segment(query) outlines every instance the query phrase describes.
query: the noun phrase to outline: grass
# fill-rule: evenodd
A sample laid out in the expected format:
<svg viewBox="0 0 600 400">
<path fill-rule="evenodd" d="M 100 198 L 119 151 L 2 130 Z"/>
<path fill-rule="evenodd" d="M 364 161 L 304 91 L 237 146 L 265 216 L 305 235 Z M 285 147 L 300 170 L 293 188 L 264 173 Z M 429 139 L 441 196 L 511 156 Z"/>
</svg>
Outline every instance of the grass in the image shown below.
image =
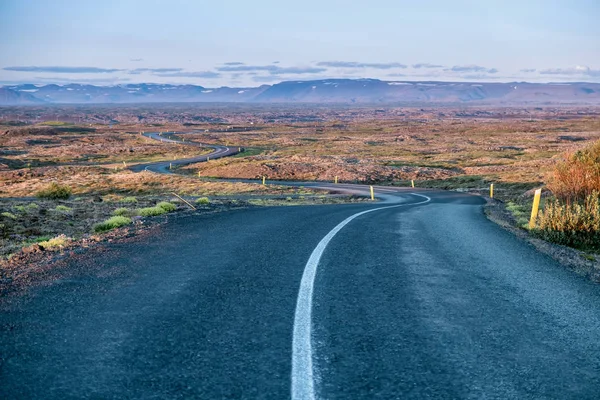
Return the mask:
<svg viewBox="0 0 600 400">
<path fill-rule="evenodd" d="M 154 206 L 156 207 L 147 207 L 136 210 L 139 215 L 143 217 L 159 216 L 167 213 L 168 212 L 164 209 L 160 207 Z"/>
<path fill-rule="evenodd" d="M 72 191 L 70 187 L 66 185 L 61 185 L 53 181 L 49 186 L 37 192 L 37 197 L 43 199 L 57 200 L 61 199 L 64 200 L 68 199 L 71 195 Z"/>
<path fill-rule="evenodd" d="M 127 196 L 120 200 L 121 203 L 133 204 L 138 202 L 137 198 L 132 196 Z"/>
<path fill-rule="evenodd" d="M 7 218 L 15 220 L 17 219 L 17 216 L 9 212 L 2 212 L 0 215 Z"/>
<path fill-rule="evenodd" d="M 159 202 L 156 207 L 160 208 L 166 211 L 167 212 L 172 212 L 176 210 L 177 208 L 177 206 L 172 203 L 164 201 L 160 202 Z"/>
<path fill-rule="evenodd" d="M 210 203 L 210 201 L 208 197 L 201 197 L 197 199 L 196 199 L 195 203 L 199 205 L 209 205 Z"/>
<path fill-rule="evenodd" d="M 114 229 L 130 224 L 132 222 L 131 218 L 126 217 L 122 216 L 114 216 L 102 222 L 95 225 L 94 228 L 94 232 L 99 233 L 107 232 Z"/>
<path fill-rule="evenodd" d="M 534 233 L 542 238 L 556 243 L 573 247 L 585 250 L 592 250 L 596 251 L 600 250 L 600 193 L 593 193 L 580 203 L 564 203 L 558 199 L 552 200 L 547 202 L 544 208 L 539 214 L 537 218 L 537 223 Z"/>
<path fill-rule="evenodd" d="M 128 217 L 132 216 L 132 210 L 122 207 L 114 210 L 113 213 L 114 216 L 124 216 Z"/>
<path fill-rule="evenodd" d="M 54 210 L 60 212 L 68 212 L 72 211 L 72 208 L 62 205 L 57 205 Z"/>
<path fill-rule="evenodd" d="M 510 201 L 506 205 L 506 209 L 511 212 L 516 221 L 517 225 L 522 228 L 527 228 L 529 220 L 528 218 L 530 214 L 531 210 L 527 206 Z"/>
</svg>

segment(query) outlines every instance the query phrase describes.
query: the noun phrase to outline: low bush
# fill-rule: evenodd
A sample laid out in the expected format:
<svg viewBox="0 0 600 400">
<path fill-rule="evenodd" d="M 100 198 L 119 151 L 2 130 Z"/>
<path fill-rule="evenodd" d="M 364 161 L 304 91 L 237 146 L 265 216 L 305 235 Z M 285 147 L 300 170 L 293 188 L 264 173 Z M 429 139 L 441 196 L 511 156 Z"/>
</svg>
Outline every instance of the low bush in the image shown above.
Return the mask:
<svg viewBox="0 0 600 400">
<path fill-rule="evenodd" d="M 138 202 L 137 198 L 132 196 L 127 196 L 129 197 L 125 197 L 119 201 L 122 203 L 127 203 L 131 204 L 136 203 Z"/>
<path fill-rule="evenodd" d="M 167 212 L 171 212 L 176 210 L 177 208 L 177 206 L 172 203 L 164 201 L 163 202 L 159 202 L 156 207 L 162 208 L 163 209 Z"/>
<path fill-rule="evenodd" d="M 582 202 L 590 195 L 594 192 L 600 191 L 600 141 L 596 141 L 595 143 L 580 150 L 572 153 L 568 153 L 563 161 L 558 163 L 554 171 L 553 176 L 548 185 L 549 188 L 558 199 L 566 203 L 578 202 Z"/>
<path fill-rule="evenodd" d="M 58 236 L 53 238 L 45 241 L 38 242 L 39 246 L 47 250 L 50 250 L 64 247 L 71 239 L 67 237 L 64 235 L 60 235 Z"/>
<path fill-rule="evenodd" d="M 132 222 L 131 218 L 126 217 L 122 216 L 114 216 L 94 226 L 94 232 L 99 233 L 106 232 L 116 228 L 124 226 L 129 224 Z"/>
<path fill-rule="evenodd" d="M 71 195 L 72 192 L 70 187 L 66 185 L 61 185 L 53 181 L 47 188 L 41 190 L 37 193 L 37 197 L 44 199 L 56 200 L 59 199 L 68 199 Z"/>
<path fill-rule="evenodd" d="M 72 211 L 72 208 L 62 205 L 58 205 L 55 207 L 55 211 L 64 212 L 68 212 Z"/>
<path fill-rule="evenodd" d="M 600 250 L 600 192 L 593 192 L 586 197 L 584 201 L 579 203 L 573 202 L 563 202 L 559 200 L 552 200 L 547 202 L 543 210 L 538 215 L 536 227 L 534 231 L 537 235 L 545 239 L 556 243 L 575 247 L 583 249 L 589 249 Z"/>
<path fill-rule="evenodd" d="M 199 197 L 195 202 L 196 204 L 201 205 L 209 205 L 210 203 L 210 201 L 208 197 Z"/>
<path fill-rule="evenodd" d="M 154 207 L 149 207 L 143 208 L 136 210 L 139 215 L 143 217 L 155 216 L 159 216 L 167 213 L 168 211 L 160 207 L 156 206 Z"/>
</svg>

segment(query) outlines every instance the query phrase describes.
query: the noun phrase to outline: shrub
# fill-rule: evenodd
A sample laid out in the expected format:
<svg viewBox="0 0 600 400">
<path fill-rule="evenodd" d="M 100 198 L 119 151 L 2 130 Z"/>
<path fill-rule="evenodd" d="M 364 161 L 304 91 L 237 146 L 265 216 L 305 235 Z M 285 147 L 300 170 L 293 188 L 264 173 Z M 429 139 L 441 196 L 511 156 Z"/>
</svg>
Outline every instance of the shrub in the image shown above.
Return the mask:
<svg viewBox="0 0 600 400">
<path fill-rule="evenodd" d="M 171 212 L 176 210 L 177 208 L 177 206 L 169 202 L 163 201 L 164 202 L 159 202 L 156 207 L 162 208 L 163 209 L 167 212 Z"/>
<path fill-rule="evenodd" d="M 131 218 L 126 217 L 122 216 L 114 216 L 94 226 L 94 232 L 99 233 L 106 232 L 116 228 L 130 224 L 132 222 Z"/>
<path fill-rule="evenodd" d="M 209 205 L 210 203 L 210 201 L 208 197 L 199 197 L 195 202 L 196 204 L 201 205 Z"/>
<path fill-rule="evenodd" d="M 167 213 L 168 212 L 164 209 L 160 207 L 156 206 L 157 207 L 150 207 L 139 209 L 137 211 L 139 215 L 145 217 L 162 215 Z"/>
<path fill-rule="evenodd" d="M 46 189 L 41 190 L 37 193 L 37 197 L 44 199 L 49 199 L 53 200 L 62 199 L 68 199 L 72 192 L 70 187 L 66 185 L 61 185 L 53 181 Z"/>
<path fill-rule="evenodd" d="M 62 205 L 57 205 L 55 209 L 55 211 L 64 212 L 68 212 L 72 211 L 72 208 Z"/>
<path fill-rule="evenodd" d="M 51 239 L 45 241 L 39 242 L 39 246 L 44 248 L 45 249 L 50 250 L 64 247 L 71 239 L 67 237 L 63 234 Z"/>
<path fill-rule="evenodd" d="M 594 192 L 587 196 L 583 202 L 579 203 L 564 203 L 558 200 L 548 201 L 543 211 L 539 213 L 537 220 L 537 226 L 534 232 L 541 237 L 552 242 L 584 249 L 600 249 L 600 192 Z"/>
<path fill-rule="evenodd" d="M 35 210 L 39 209 L 39 206 L 35 203 L 31 203 L 26 206 L 27 211 L 28 210 Z"/>
<path fill-rule="evenodd" d="M 120 200 L 120 202 L 125 203 L 130 203 L 128 204 L 136 203 L 138 202 L 137 198 L 132 196 L 127 196 L 129 197 L 124 197 L 124 198 Z"/>
<path fill-rule="evenodd" d="M 583 202 L 586 198 L 594 192 L 600 191 L 600 141 L 597 141 L 589 146 L 576 152 L 567 154 L 564 160 L 556 166 L 551 180 L 548 187 L 558 199 L 566 203 L 579 202 Z"/>
</svg>

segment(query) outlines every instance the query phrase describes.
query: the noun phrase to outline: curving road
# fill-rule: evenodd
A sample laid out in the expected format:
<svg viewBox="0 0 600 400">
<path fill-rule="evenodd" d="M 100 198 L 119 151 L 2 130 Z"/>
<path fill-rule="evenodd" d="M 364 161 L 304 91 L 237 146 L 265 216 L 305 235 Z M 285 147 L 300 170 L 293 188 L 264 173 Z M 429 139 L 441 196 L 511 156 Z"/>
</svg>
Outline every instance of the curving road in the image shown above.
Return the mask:
<svg viewBox="0 0 600 400">
<path fill-rule="evenodd" d="M 237 154 L 239 153 L 241 148 L 197 143 L 193 142 L 185 142 L 180 140 L 161 136 L 160 132 L 148 132 L 142 134 L 146 137 L 166 143 L 174 143 L 205 148 L 212 148 L 214 151 L 210 153 L 198 156 L 168 161 L 139 164 L 134 165 L 128 168 L 135 172 L 148 171 L 166 174 L 172 174 L 171 166 L 177 167 L 187 165 L 192 163 L 205 162 L 209 159 L 216 159 Z"/>
<path fill-rule="evenodd" d="M 94 249 L 59 265 L 53 278 L 23 295 L 0 301 L 0 399 L 32 398 L 367 399 L 480 398 L 507 399 L 597 399 L 600 392 L 600 287 L 574 274 L 485 218 L 481 198 L 459 193 L 410 189 L 376 188 L 381 201 L 371 204 L 258 208 L 214 214 L 188 214 L 173 217 L 150 238 L 139 238 Z M 335 185 L 365 195 L 368 189 L 359 185 Z"/>
</svg>

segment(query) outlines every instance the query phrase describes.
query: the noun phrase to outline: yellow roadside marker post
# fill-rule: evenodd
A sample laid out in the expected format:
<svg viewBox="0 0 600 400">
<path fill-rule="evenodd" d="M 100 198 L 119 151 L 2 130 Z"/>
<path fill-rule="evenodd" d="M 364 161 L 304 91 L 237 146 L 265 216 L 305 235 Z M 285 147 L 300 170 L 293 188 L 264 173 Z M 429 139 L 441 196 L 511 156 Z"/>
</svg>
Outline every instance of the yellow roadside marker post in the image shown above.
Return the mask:
<svg viewBox="0 0 600 400">
<path fill-rule="evenodd" d="M 537 189 L 535 192 L 532 210 L 529 225 L 529 229 L 533 229 L 535 227 L 536 223 L 536 219 L 538 214 L 541 195 L 541 189 Z"/>
<path fill-rule="evenodd" d="M 239 147 L 238 150 L 238 152 L 241 152 L 241 147 Z"/>
<path fill-rule="evenodd" d="M 125 160 L 124 162 L 123 160 L 123 164 L 126 169 L 127 167 Z"/>
<path fill-rule="evenodd" d="M 411 180 L 411 185 L 413 189 L 415 187 L 414 180 Z"/>
<path fill-rule="evenodd" d="M 172 163 L 170 163 L 169 169 L 172 169 Z"/>
<path fill-rule="evenodd" d="M 374 201 L 375 199 L 374 194 L 374 190 L 373 186 L 370 186 L 370 188 L 371 200 Z"/>
<path fill-rule="evenodd" d="M 490 198 L 493 198 L 494 196 L 494 184 L 492 184 L 494 183 L 490 184 Z"/>
<path fill-rule="evenodd" d="M 265 185 L 266 185 L 266 178 L 264 175 L 262 179 L 262 184 Z"/>
<path fill-rule="evenodd" d="M 198 171 L 198 177 L 201 177 L 201 173 L 202 172 Z"/>
<path fill-rule="evenodd" d="M 210 161 L 210 157 L 208 155 L 207 158 L 207 162 Z"/>
<path fill-rule="evenodd" d="M 338 176 L 335 176 L 334 183 L 337 184 L 338 182 Z"/>
</svg>

